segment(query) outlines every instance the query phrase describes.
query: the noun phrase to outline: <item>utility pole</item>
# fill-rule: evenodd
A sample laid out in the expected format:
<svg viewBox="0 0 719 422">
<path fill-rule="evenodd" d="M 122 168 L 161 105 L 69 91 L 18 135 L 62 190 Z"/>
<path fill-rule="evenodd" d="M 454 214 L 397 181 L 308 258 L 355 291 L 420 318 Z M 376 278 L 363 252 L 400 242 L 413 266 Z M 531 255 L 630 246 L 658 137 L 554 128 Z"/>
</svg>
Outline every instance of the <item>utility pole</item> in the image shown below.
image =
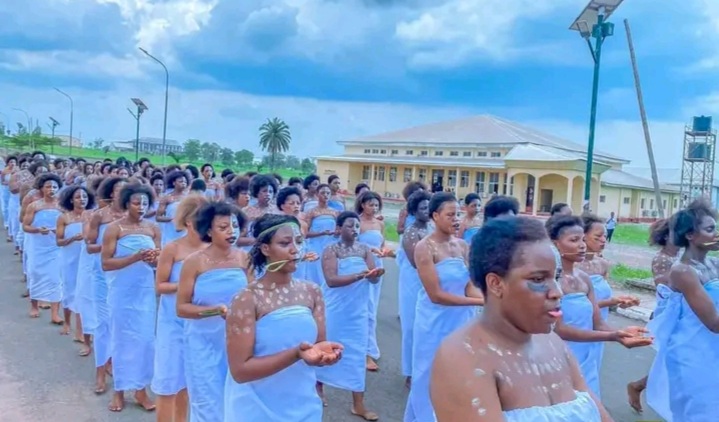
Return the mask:
<svg viewBox="0 0 719 422">
<path fill-rule="evenodd" d="M 653 150 L 649 128 L 648 121 L 644 104 L 637 62 L 630 28 L 628 19 L 624 19 L 624 23 L 626 31 L 629 49 L 630 57 L 632 65 L 636 91 L 645 140 L 650 166 L 655 196 L 659 218 L 665 217 L 661 193 Z"/>
</svg>

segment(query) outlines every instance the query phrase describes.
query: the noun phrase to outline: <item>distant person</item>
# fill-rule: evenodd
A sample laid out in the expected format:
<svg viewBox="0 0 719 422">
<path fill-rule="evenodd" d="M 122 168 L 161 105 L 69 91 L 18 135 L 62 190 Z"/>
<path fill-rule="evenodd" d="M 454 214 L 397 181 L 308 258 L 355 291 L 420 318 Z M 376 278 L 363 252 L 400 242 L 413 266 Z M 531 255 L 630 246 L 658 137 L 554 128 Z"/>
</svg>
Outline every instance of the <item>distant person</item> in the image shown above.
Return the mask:
<svg viewBox="0 0 719 422">
<path fill-rule="evenodd" d="M 207 186 L 206 182 L 201 179 L 196 179 L 192 181 L 190 188 L 191 193 L 200 193 L 204 194 L 207 190 Z"/>
<path fill-rule="evenodd" d="M 492 219 L 502 216 L 516 216 L 519 212 L 519 203 L 517 199 L 511 196 L 500 195 L 492 197 L 485 205 L 484 212 L 484 223 L 486 223 Z"/>
<path fill-rule="evenodd" d="M 607 233 L 607 242 L 611 244 L 611 242 L 616 225 L 615 213 L 611 211 L 610 216 L 611 217 L 607 220 L 605 225 Z"/>
<path fill-rule="evenodd" d="M 572 215 L 573 212 L 571 208 L 568 204 L 564 203 L 556 203 L 551 207 L 550 214 L 551 216 L 558 215 Z"/>
</svg>

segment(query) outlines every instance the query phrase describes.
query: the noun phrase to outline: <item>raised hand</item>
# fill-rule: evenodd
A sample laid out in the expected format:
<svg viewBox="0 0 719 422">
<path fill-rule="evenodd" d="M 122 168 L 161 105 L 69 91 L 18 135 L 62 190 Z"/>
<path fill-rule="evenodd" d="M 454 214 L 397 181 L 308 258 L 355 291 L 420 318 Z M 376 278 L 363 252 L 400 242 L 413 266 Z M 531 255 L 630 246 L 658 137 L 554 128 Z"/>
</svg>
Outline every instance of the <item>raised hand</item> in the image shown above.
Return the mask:
<svg viewBox="0 0 719 422">
<path fill-rule="evenodd" d="M 618 303 L 618 307 L 625 309 L 630 307 L 637 306 L 640 304 L 640 300 L 638 297 L 627 295 L 623 295 L 615 298 L 615 299 Z"/>
</svg>

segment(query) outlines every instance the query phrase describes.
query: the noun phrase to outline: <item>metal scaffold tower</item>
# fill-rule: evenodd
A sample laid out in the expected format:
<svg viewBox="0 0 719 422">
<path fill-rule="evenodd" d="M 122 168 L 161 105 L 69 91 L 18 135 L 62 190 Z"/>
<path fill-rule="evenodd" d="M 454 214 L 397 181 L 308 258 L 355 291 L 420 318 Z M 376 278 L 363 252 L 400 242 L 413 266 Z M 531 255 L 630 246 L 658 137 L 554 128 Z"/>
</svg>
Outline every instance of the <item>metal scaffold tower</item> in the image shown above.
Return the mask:
<svg viewBox="0 0 719 422">
<path fill-rule="evenodd" d="M 712 127 L 712 117 L 706 116 L 693 117 L 693 123 L 685 127 L 681 185 L 680 186 L 680 193 L 682 200 L 682 207 L 686 207 L 693 200 L 700 197 L 705 197 L 711 200 L 713 182 L 714 178 L 716 132 Z"/>
</svg>

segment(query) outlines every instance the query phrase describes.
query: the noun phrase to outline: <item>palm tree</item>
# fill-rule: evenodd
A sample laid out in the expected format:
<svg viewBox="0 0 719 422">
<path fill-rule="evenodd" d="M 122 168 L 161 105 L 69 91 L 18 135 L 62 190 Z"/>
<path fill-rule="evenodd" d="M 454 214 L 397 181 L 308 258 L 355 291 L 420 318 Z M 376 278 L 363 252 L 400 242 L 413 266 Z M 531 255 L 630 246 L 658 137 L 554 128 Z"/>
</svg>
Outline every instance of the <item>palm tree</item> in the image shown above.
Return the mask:
<svg viewBox="0 0 719 422">
<path fill-rule="evenodd" d="M 289 126 L 282 120 L 276 117 L 272 119 L 268 119 L 259 129 L 260 135 L 260 141 L 259 143 L 262 150 L 270 154 L 271 158 L 271 169 L 274 170 L 276 162 L 276 155 L 288 151 L 290 146 L 291 136 Z"/>
</svg>

